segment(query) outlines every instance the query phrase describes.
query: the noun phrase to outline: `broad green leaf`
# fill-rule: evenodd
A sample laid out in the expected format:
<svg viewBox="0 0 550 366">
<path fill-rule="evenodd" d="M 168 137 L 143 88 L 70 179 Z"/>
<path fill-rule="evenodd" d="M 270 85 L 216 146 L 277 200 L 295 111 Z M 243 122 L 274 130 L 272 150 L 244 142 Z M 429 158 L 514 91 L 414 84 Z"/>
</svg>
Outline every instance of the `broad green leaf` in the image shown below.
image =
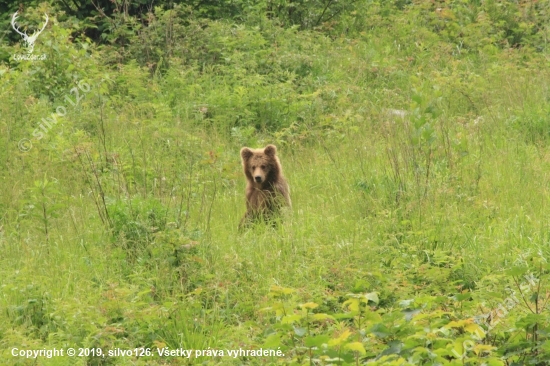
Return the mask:
<svg viewBox="0 0 550 366">
<path fill-rule="evenodd" d="M 391 332 L 384 324 L 380 323 L 379 323 L 370 328 L 369 333 L 373 334 L 379 338 L 383 338 L 388 337 L 391 333 Z"/>
<path fill-rule="evenodd" d="M 318 307 L 319 305 L 315 303 L 311 302 L 309 302 L 304 304 L 298 305 L 303 309 L 314 309 Z"/>
<path fill-rule="evenodd" d="M 312 320 L 315 321 L 320 321 L 329 319 L 331 320 L 335 320 L 335 318 L 334 317 L 323 313 L 318 313 L 320 314 L 313 314 L 311 317 Z"/>
<path fill-rule="evenodd" d="M 352 342 L 345 345 L 344 348 L 352 351 L 358 352 L 362 355 L 366 355 L 366 351 L 362 343 L 360 342 Z"/>
<path fill-rule="evenodd" d="M 281 321 L 282 324 L 292 324 L 292 323 L 300 321 L 303 317 L 302 315 L 286 315 L 288 316 L 284 316 Z"/>
<path fill-rule="evenodd" d="M 267 337 L 264 343 L 263 347 L 267 348 L 274 349 L 280 346 L 281 344 L 281 338 L 279 334 L 277 333 L 273 333 Z"/>
<path fill-rule="evenodd" d="M 316 347 L 320 348 L 323 344 L 328 344 L 330 337 L 327 335 L 319 335 L 317 336 L 311 336 L 304 338 L 304 343 L 306 347 Z"/>
<path fill-rule="evenodd" d="M 371 292 L 373 293 L 369 293 L 365 294 L 365 298 L 369 301 L 371 301 L 375 303 L 376 304 L 380 303 L 379 302 L 378 294 L 375 292 Z"/>
<path fill-rule="evenodd" d="M 332 338 L 328 343 L 329 346 L 338 346 L 344 343 L 347 339 L 352 333 L 352 332 L 346 329 L 345 331 L 336 338 Z"/>
<path fill-rule="evenodd" d="M 307 329 L 302 327 L 294 327 L 294 331 L 295 333 L 298 337 L 302 337 L 307 333 Z"/>
<path fill-rule="evenodd" d="M 343 306 L 348 308 L 351 311 L 357 313 L 359 313 L 360 309 L 360 303 L 359 299 L 355 298 L 351 298 L 344 302 Z"/>
</svg>

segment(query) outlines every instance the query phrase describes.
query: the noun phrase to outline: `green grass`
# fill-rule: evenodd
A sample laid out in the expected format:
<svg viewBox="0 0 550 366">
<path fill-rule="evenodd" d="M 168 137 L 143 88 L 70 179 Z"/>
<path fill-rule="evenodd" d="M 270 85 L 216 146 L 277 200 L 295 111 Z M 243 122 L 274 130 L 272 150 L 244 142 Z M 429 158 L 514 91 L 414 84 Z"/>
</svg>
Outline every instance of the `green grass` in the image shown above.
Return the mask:
<svg viewBox="0 0 550 366">
<path fill-rule="evenodd" d="M 350 37 L 280 28 L 266 20 L 261 29 L 214 20 L 190 35 L 181 57 L 173 57 L 153 72 L 133 60 L 116 66 L 103 59 L 109 52 L 93 46 L 85 53 L 78 42 L 69 43 L 66 23 L 43 36 L 60 47 L 48 54 L 52 63 L 73 59 L 73 70 L 55 72 L 37 65 L 1 66 L 0 107 L 0 355 L 9 364 L 71 365 L 236 364 L 329 364 L 321 358 L 340 354 L 347 364 L 430 364 L 498 364 L 544 360 L 547 355 L 548 316 L 546 308 L 550 166 L 547 118 L 550 75 L 545 53 L 528 48 L 499 48 L 482 44 L 457 52 L 456 45 L 430 27 L 416 12 L 402 12 L 392 18 L 403 30 L 384 18 L 372 18 L 380 23 Z M 240 234 L 237 226 L 245 210 L 244 181 L 239 154 L 241 146 L 259 147 L 276 143 L 294 203 L 277 228 L 257 225 Z M 106 350 L 139 348 L 236 349 L 282 348 L 286 357 L 272 359 L 251 357 L 186 359 L 149 357 L 23 359 L 10 356 L 12 347 L 23 349 L 95 347 Z M 486 337 L 479 337 L 468 319 L 496 309 L 529 271 L 541 279 L 542 286 L 502 318 Z M 93 87 L 83 100 L 26 153 L 17 149 L 18 140 L 31 137 L 40 120 L 65 103 L 64 96 L 82 79 Z M 466 342 L 495 349 L 467 349 L 464 362 L 450 352 Z M 148 44 L 136 42 L 127 51 L 133 55 Z M 402 312 L 420 313 L 408 320 Z M 390 110 L 405 110 L 403 118 Z M 527 316 L 536 305 L 536 317 Z"/>
</svg>

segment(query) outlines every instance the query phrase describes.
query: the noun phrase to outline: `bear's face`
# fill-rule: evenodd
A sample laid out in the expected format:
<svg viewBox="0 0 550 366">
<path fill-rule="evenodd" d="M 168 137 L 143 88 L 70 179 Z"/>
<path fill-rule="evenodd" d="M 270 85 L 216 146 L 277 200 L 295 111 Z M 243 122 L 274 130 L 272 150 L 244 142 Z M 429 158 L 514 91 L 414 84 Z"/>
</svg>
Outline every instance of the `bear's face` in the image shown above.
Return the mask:
<svg viewBox="0 0 550 366">
<path fill-rule="evenodd" d="M 276 158 L 276 147 L 273 145 L 269 145 L 263 149 L 250 149 L 246 147 L 241 150 L 241 155 L 246 175 L 249 179 L 258 184 L 262 184 L 266 182 L 278 166 Z"/>
</svg>

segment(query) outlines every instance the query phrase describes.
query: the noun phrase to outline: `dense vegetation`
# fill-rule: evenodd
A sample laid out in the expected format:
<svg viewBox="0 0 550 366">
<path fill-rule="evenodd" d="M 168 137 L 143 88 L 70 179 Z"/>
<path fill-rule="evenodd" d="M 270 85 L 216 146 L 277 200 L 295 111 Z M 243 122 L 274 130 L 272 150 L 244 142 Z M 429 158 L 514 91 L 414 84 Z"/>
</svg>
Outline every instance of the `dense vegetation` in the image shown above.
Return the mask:
<svg viewBox="0 0 550 366">
<path fill-rule="evenodd" d="M 295 365 L 546 365 L 550 357 L 549 272 L 550 212 L 550 3 L 546 1 L 437 1 L 375 0 L 176 1 L 153 7 L 144 1 L 97 1 L 93 7 L 68 0 L 50 3 L 1 1 L 0 100 L 0 354 L 3 364 L 40 365 L 290 364 Z M 291 189 L 294 208 L 276 229 L 262 224 L 240 234 L 236 227 L 245 210 L 244 181 L 238 153 L 242 146 L 259 147 L 276 143 Z M 14 11 L 20 10 L 19 25 L 31 35 L 49 14 L 49 23 L 34 45 L 34 54 L 46 54 L 45 60 L 21 61 L 13 57 L 27 51 L 9 23 Z M 91 348 L 85 357 L 29 358 L 11 356 L 13 349 Z M 278 350 L 285 356 L 228 355 L 227 350 Z M 167 349 L 206 350 L 189 358 L 157 355 Z M 104 358 L 108 350 L 142 348 L 152 352 Z"/>
</svg>

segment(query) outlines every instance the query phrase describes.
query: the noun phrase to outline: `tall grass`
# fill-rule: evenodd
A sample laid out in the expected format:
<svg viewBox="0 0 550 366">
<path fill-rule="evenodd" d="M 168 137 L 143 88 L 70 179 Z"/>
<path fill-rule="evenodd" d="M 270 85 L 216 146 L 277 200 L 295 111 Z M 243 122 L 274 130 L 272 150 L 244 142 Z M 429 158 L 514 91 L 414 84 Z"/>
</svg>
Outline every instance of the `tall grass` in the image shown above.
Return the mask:
<svg viewBox="0 0 550 366">
<path fill-rule="evenodd" d="M 58 94 L 49 95 L 29 68 L 2 69 L 0 143 L 0 252 L 0 342 L 3 358 L 14 364 L 31 363 L 10 356 L 11 347 L 99 347 L 103 349 L 147 347 L 220 348 L 261 348 L 276 322 L 260 310 L 269 305 L 272 286 L 296 289 L 299 302 L 315 301 L 337 313 L 346 292 L 378 292 L 381 307 L 389 312 L 403 300 L 426 295 L 450 296 L 452 291 L 472 291 L 480 305 L 490 290 L 505 293 L 506 282 L 486 287 L 482 284 L 512 267 L 517 258 L 530 251 L 547 252 L 549 162 L 547 109 L 549 73 L 544 56 L 519 48 L 464 56 L 426 30 L 415 45 L 401 32 L 398 41 L 374 28 L 371 35 L 350 39 L 282 29 L 268 25 L 261 30 L 214 21 L 204 32 L 193 34 L 216 62 L 207 63 L 193 46 L 187 64 L 174 57 L 162 74 L 130 62 L 115 70 L 101 63 L 101 51 L 94 48 L 66 80 L 57 79 Z M 275 142 L 291 189 L 293 207 L 277 229 L 260 225 L 240 234 L 236 227 L 244 211 L 244 180 L 237 151 L 244 145 L 264 146 Z M 18 140 L 31 137 L 39 121 L 62 102 L 65 94 L 81 79 L 93 86 L 89 94 L 26 153 L 17 149 Z M 79 364 L 164 364 L 162 359 L 94 359 L 76 359 Z M 43 36 L 53 42 L 65 39 L 68 31 L 61 28 Z M 55 59 L 80 52 L 75 47 L 50 55 Z M 38 364 L 66 364 L 65 360 L 39 359 Z M 233 362 L 253 363 L 259 360 L 245 359 Z"/>
</svg>

